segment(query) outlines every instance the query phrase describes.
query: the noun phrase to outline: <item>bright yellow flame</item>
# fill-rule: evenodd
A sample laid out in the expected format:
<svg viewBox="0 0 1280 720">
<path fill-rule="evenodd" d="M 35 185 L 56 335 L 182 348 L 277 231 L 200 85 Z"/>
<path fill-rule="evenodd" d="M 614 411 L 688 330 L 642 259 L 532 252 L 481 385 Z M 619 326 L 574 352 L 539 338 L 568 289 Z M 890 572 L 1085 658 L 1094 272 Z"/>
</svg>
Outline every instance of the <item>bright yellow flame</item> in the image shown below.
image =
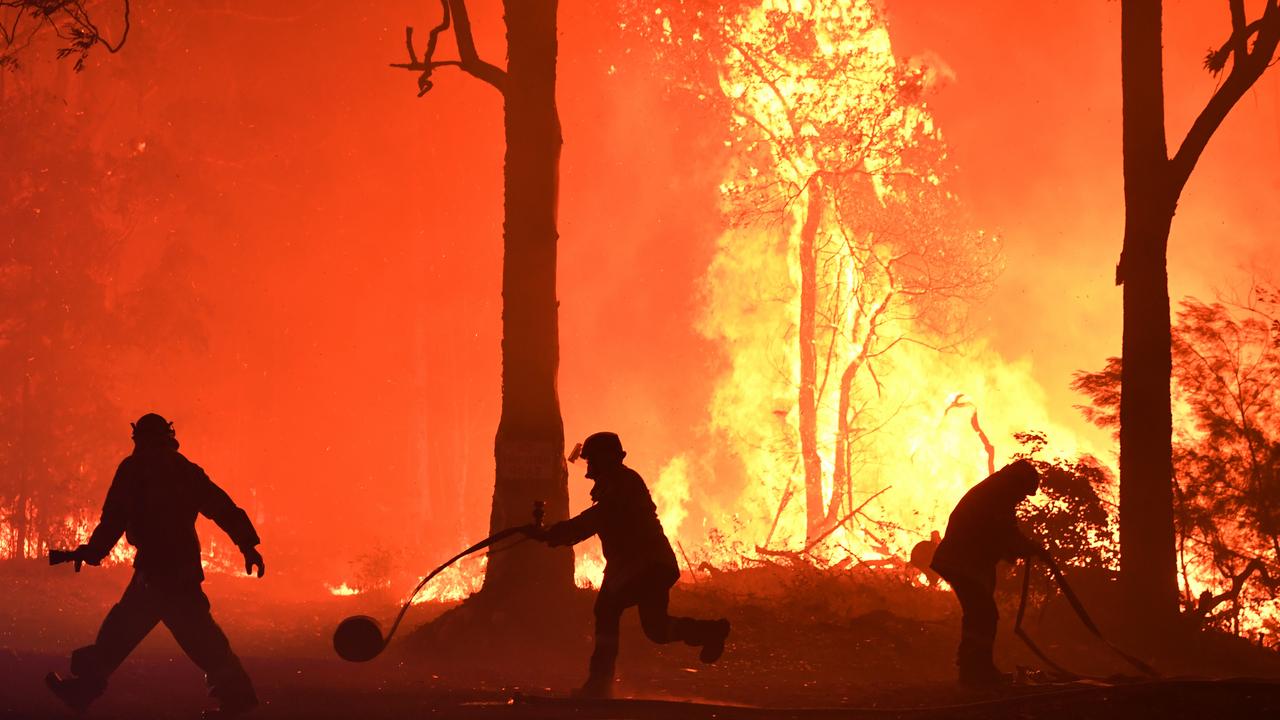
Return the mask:
<svg viewBox="0 0 1280 720">
<path fill-rule="evenodd" d="M 487 564 L 487 555 L 464 558 L 432 579 L 413 600 L 413 604 L 456 602 L 464 600 L 471 595 L 479 591 L 483 583 L 484 571 Z"/>
<path fill-rule="evenodd" d="M 675 537 L 688 514 L 686 506 L 690 499 L 688 478 L 689 464 L 687 457 L 679 456 L 669 461 L 661 470 L 657 480 L 650 488 L 662 527 L 669 537 Z"/>
<path fill-rule="evenodd" d="M 588 589 L 597 589 L 602 585 L 605 563 L 598 542 L 594 542 L 583 545 L 579 545 L 575 554 L 575 583 L 579 588 Z"/>
<path fill-rule="evenodd" d="M 326 584 L 326 588 L 333 596 L 351 596 L 361 594 L 361 591 L 348 585 L 344 580 L 342 583 L 336 586 Z"/>
<path fill-rule="evenodd" d="M 738 21 L 721 77 L 721 88 L 734 110 L 733 140 L 741 161 L 720 186 L 732 215 L 755 209 L 773 215 L 769 222 L 743 222 L 722 235 L 705 278 L 707 300 L 698 329 L 720 346 L 730 365 L 717 384 L 708 409 L 714 438 L 742 465 L 747 481 L 732 490 L 722 484 L 696 483 L 714 490 L 695 494 L 707 526 L 719 529 L 728 546 L 799 550 L 805 546 L 807 532 L 798 391 L 801 375 L 798 333 L 802 276 L 800 250 L 806 222 L 823 246 L 816 284 L 846 298 L 819 333 L 824 355 L 820 362 L 835 378 L 866 349 L 858 329 L 881 303 L 895 302 L 893 281 L 876 277 L 869 265 L 892 262 L 892 248 L 875 246 L 866 256 L 841 255 L 849 229 L 839 226 L 835 191 L 814 195 L 827 178 L 842 172 L 863 176 L 880 200 L 893 191 L 887 178 L 906 169 L 900 157 L 938 134 L 924 106 L 902 101 L 892 45 L 869 0 L 765 1 Z M 853 451 L 851 507 L 875 497 L 852 521 L 832 533 L 825 543 L 832 559 L 850 556 L 862 561 L 904 557 L 912 544 L 945 527 L 947 514 L 964 491 L 987 474 L 987 452 L 969 423 L 972 410 L 944 412 L 960 392 L 978 411 L 1001 465 L 1015 452 L 1012 433 L 1032 429 L 1047 433 L 1056 456 L 1092 452 L 1050 416 L 1043 391 L 1032 377 L 1029 360 L 1008 361 L 980 342 L 948 354 L 914 343 L 901 343 L 875 361 L 876 376 L 856 375 L 851 391 L 865 406 L 855 430 L 868 433 Z M 818 454 L 821 460 L 824 502 L 830 502 L 839 428 L 837 394 L 830 379 L 816 406 Z M 690 496 L 689 475 L 700 471 L 679 457 L 668 463 L 654 493 L 683 509 Z M 933 339 L 908 313 L 888 314 L 879 329 L 882 336 Z M 667 529 L 672 536 L 687 532 L 682 512 Z M 710 550 L 712 562 L 734 563 L 734 553 Z M 847 289 L 857 286 L 872 290 L 856 297 Z M 937 177 L 926 171 L 920 179 L 936 186 Z"/>
</svg>

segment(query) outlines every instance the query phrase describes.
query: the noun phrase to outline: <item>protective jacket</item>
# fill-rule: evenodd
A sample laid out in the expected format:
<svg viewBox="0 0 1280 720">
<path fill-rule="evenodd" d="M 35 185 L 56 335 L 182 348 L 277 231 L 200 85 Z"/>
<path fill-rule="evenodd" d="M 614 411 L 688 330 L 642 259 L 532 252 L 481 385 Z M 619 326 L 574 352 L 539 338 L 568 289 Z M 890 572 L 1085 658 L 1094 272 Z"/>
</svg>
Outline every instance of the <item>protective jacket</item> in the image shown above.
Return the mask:
<svg viewBox="0 0 1280 720">
<path fill-rule="evenodd" d="M 966 492 L 950 515 L 945 535 L 938 545 L 931 563 L 931 568 L 946 579 L 961 574 L 993 586 L 996 562 L 1003 559 L 1011 561 L 1034 550 L 1036 546 L 1018 531 L 1016 507 L 1026 496 L 1026 482 L 1007 468 L 993 474 Z"/>
<path fill-rule="evenodd" d="M 119 465 L 104 503 L 100 520 L 85 547 L 86 561 L 99 562 L 108 555 L 123 533 L 137 551 L 133 566 L 150 581 L 199 582 L 204 578 L 201 563 L 201 547 L 194 525 L 198 513 L 216 522 L 242 550 L 256 546 L 260 540 L 247 514 L 194 463 L 177 451 L 168 448 L 140 446 Z"/>
<path fill-rule="evenodd" d="M 553 545 L 572 545 L 599 534 L 606 563 L 602 591 L 617 589 L 640 577 L 669 587 L 679 578 L 679 570 L 674 553 L 662 527 L 648 489 L 640 475 L 623 464 L 602 471 L 591 491 L 593 505 L 571 519 L 553 525 L 547 530 L 546 541 Z"/>
</svg>

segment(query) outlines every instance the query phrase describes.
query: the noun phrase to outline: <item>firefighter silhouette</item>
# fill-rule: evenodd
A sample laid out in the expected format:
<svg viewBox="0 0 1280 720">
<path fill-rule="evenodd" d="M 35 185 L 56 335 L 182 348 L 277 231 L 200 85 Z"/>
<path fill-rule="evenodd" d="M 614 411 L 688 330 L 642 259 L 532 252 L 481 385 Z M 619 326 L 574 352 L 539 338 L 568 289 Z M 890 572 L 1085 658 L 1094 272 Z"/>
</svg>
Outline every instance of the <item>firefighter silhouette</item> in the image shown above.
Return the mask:
<svg viewBox="0 0 1280 720">
<path fill-rule="evenodd" d="M 1044 550 L 1017 530 L 1016 508 L 1019 503 L 1038 491 L 1040 477 L 1030 461 L 1019 460 L 997 471 L 966 492 L 950 515 L 945 534 L 934 552 L 931 566 L 954 590 L 962 610 L 961 637 L 956 659 L 961 684 L 976 686 L 997 684 L 1006 680 L 993 663 L 993 649 L 998 620 L 998 612 L 994 596 L 997 563 L 1042 554 Z"/>
<path fill-rule="evenodd" d="M 182 649 L 203 671 L 218 708 L 204 713 L 207 718 L 232 717 L 258 705 L 253 686 L 224 634 L 211 615 L 209 601 L 202 589 L 201 547 L 194 525 L 198 513 L 206 515 L 228 534 L 243 553 L 247 574 L 256 568 L 258 577 L 264 575 L 264 560 L 256 548 L 260 540 L 247 514 L 195 464 L 178 452 L 179 445 L 171 424 L 158 414 L 146 414 L 133 425 L 134 452 L 121 462 L 108 491 L 99 522 L 88 541 L 70 553 L 73 560 L 97 566 L 111 551 L 123 533 L 135 548 L 134 574 L 122 597 L 106 615 L 94 643 L 71 654 L 71 677 L 65 678 L 51 672 L 45 679 L 49 687 L 67 705 L 80 712 L 104 692 L 109 676 L 158 623 L 164 623 Z"/>
<path fill-rule="evenodd" d="M 730 628 L 729 620 L 701 620 L 668 616 L 669 591 L 680 575 L 676 559 L 656 513 L 656 507 L 641 476 L 622 462 L 626 454 L 616 433 L 602 432 L 590 436 L 582 443 L 580 456 L 587 460 L 586 477 L 595 481 L 591 492 L 592 506 L 573 518 L 550 526 L 541 538 L 551 546 L 573 545 L 595 535 L 599 535 L 606 564 L 603 581 L 595 605 L 595 647 L 590 660 L 588 680 L 574 695 L 581 697 L 611 697 L 619 644 L 620 617 L 625 609 L 636 605 L 644 634 L 655 643 L 681 642 L 701 648 L 699 658 L 709 664 L 721 657 Z"/>
</svg>

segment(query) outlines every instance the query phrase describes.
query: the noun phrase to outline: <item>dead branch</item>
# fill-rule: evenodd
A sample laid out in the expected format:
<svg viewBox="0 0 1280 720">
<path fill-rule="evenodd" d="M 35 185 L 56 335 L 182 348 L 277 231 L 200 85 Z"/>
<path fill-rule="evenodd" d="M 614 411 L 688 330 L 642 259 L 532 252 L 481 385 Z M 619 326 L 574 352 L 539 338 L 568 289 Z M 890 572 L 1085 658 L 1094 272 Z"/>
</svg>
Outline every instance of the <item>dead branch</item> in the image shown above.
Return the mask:
<svg viewBox="0 0 1280 720">
<path fill-rule="evenodd" d="M 826 530 L 811 541 L 804 549 L 800 551 L 800 554 L 808 554 L 814 548 L 847 522 L 862 511 L 868 504 L 892 487 L 893 486 L 886 486 L 869 497 L 861 504 Z"/>
<path fill-rule="evenodd" d="M 479 58 L 475 46 L 465 0 L 440 0 L 442 9 L 442 21 L 430 30 L 426 52 L 419 61 L 413 42 L 413 30 L 411 26 L 406 27 L 406 46 L 409 58 L 408 63 L 390 63 L 391 67 L 420 72 L 418 79 L 419 97 L 423 96 L 433 88 L 431 77 L 435 70 L 441 67 L 455 67 L 489 84 L 501 92 L 505 91 L 507 74 L 502 69 Z M 452 26 L 454 30 L 454 35 L 459 54 L 459 60 L 437 60 L 435 56 L 439 34 Z"/>
<path fill-rule="evenodd" d="M 944 417 L 953 409 L 971 408 L 972 412 L 970 423 L 972 428 L 983 446 L 987 458 L 988 474 L 995 474 L 995 451 L 994 447 L 980 425 L 976 405 L 965 398 L 964 393 L 957 393 L 943 412 Z"/>
<path fill-rule="evenodd" d="M 1250 24 L 1246 22 L 1243 0 L 1231 0 L 1230 4 L 1233 32 L 1226 42 L 1206 59 L 1206 66 L 1215 74 L 1224 67 L 1228 56 L 1232 59 L 1232 67 L 1226 78 L 1193 122 L 1176 154 L 1169 161 L 1173 176 L 1174 187 L 1181 189 L 1210 139 L 1232 108 L 1271 64 L 1280 40 L 1280 4 L 1273 0 L 1268 1 L 1261 17 Z M 1248 40 L 1252 37 L 1254 41 L 1250 51 Z"/>
<path fill-rule="evenodd" d="M 783 558 L 795 562 L 800 562 L 803 555 L 803 551 L 787 550 L 772 550 L 763 547 L 757 546 L 755 550 L 757 554 L 766 558 Z"/>
<path fill-rule="evenodd" d="M 677 546 L 686 565 L 690 572 L 690 577 L 695 583 L 699 581 L 694 567 L 690 561 L 681 542 L 677 541 Z"/>
<path fill-rule="evenodd" d="M 789 483 L 786 488 L 780 501 L 779 506 L 768 534 L 763 544 L 765 548 L 769 545 L 778 525 L 782 513 L 789 501 L 793 493 L 792 490 L 793 484 Z"/>
<path fill-rule="evenodd" d="M 1231 589 L 1214 596 L 1207 589 L 1201 596 L 1195 607 L 1186 613 L 1191 618 L 1199 622 L 1205 621 L 1217 607 L 1224 603 L 1237 601 L 1246 583 L 1253 574 L 1257 573 L 1261 583 L 1269 588 L 1275 584 L 1269 574 L 1266 567 L 1261 558 L 1255 557 L 1250 560 L 1242 571 L 1232 577 Z"/>
</svg>

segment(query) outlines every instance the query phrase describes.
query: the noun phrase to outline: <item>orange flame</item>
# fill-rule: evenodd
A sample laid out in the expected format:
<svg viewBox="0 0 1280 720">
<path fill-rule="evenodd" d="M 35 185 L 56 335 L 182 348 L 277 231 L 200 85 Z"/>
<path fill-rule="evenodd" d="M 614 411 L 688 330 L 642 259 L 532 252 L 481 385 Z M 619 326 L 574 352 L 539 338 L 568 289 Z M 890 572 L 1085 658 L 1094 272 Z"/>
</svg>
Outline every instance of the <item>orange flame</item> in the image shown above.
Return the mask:
<svg viewBox="0 0 1280 720">
<path fill-rule="evenodd" d="M 731 131 L 744 155 L 721 186 L 727 203 L 741 203 L 766 176 L 795 194 L 779 193 L 779 217 L 771 223 L 744 223 L 724 233 L 705 277 L 706 297 L 699 329 L 719 344 L 730 365 L 717 384 L 707 412 L 717 452 L 729 456 L 742 468 L 744 483 L 698 483 L 691 488 L 689 478 L 713 473 L 710 463 L 685 454 L 669 460 L 654 488 L 668 533 L 693 548 L 705 528 L 718 528 L 721 548 L 699 548 L 713 563 L 736 564 L 741 548 L 802 549 L 806 544 L 805 493 L 800 441 L 800 350 L 797 333 L 801 308 L 800 236 L 806 223 L 818 223 L 817 237 L 839 238 L 853 232 L 839 221 L 831 199 L 809 203 L 814 181 L 833 153 L 862 152 L 839 160 L 868 177 L 877 197 L 892 194 L 884 168 L 901 168 L 896 156 L 913 148 L 921 136 L 941 141 L 925 106 L 899 102 L 891 77 L 897 62 L 887 33 L 869 0 L 764 1 L 739 21 L 720 85 L 736 116 Z M 987 474 L 988 454 L 965 413 L 946 413 L 960 393 L 982 411 L 983 427 L 998 460 L 1007 461 L 1015 450 L 1011 434 L 1032 428 L 1047 433 L 1058 455 L 1069 456 L 1094 450 L 1050 414 L 1044 393 L 1031 375 L 1029 358 L 1010 361 L 979 341 L 945 354 L 926 346 L 946 344 L 905 313 L 885 319 L 881 333 L 922 340 L 898 345 L 876 360 L 876 376 L 864 372 L 851 387 L 866 409 L 861 419 L 867 440 L 857 446 L 850 506 L 868 502 L 824 542 L 830 561 L 849 556 L 863 561 L 905 556 L 910 546 L 944 525 L 948 512 L 964 491 Z M 823 502 L 830 502 L 839 424 L 835 393 L 828 390 L 816 405 Z M 862 262 L 886 263 L 883 254 L 838 261 L 839 243 L 820 266 L 817 284 L 835 292 L 876 281 Z M 813 41 L 800 58 L 777 55 L 779 13 L 801 18 Z M 828 327 L 825 367 L 838 371 L 866 348 L 854 333 L 844 335 Z M 829 321 L 852 326 L 886 304 L 894 288 L 887 285 L 875 307 L 849 292 L 843 299 L 841 315 Z M 825 124 L 877 140 L 854 150 L 819 140 Z M 994 247 L 995 239 L 978 232 L 973 242 Z M 768 56 L 770 72 L 762 72 L 757 56 Z M 689 515 L 701 516 L 702 528 L 687 524 Z"/>
</svg>

